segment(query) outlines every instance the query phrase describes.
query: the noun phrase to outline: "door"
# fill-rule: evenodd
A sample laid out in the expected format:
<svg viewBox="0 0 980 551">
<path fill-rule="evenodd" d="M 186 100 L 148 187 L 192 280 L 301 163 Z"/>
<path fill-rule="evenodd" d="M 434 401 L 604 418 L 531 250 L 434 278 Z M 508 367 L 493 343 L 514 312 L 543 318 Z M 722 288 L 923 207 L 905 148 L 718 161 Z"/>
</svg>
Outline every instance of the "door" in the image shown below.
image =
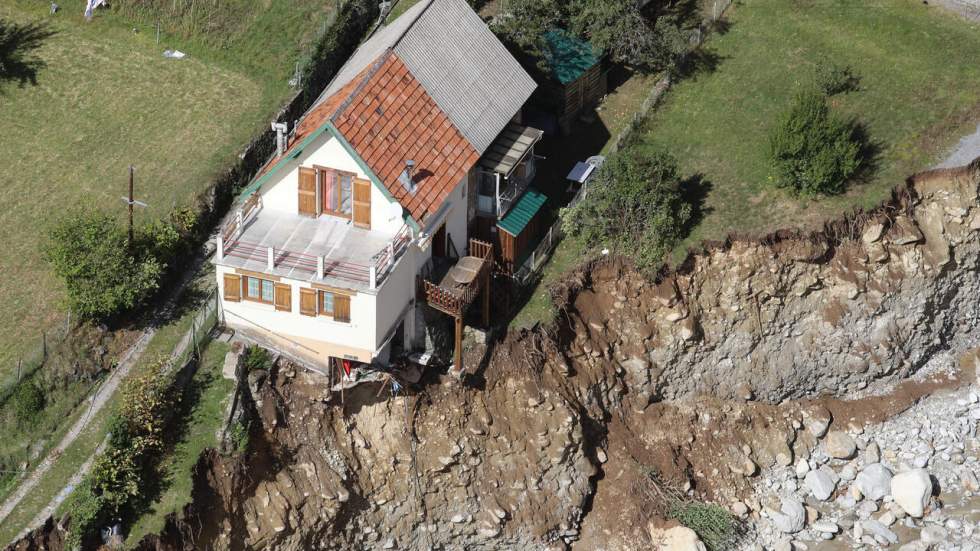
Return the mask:
<svg viewBox="0 0 980 551">
<path fill-rule="evenodd" d="M 433 237 L 432 242 L 433 251 L 432 253 L 433 257 L 442 258 L 446 256 L 446 228 L 444 223 L 437 231 Z"/>
</svg>

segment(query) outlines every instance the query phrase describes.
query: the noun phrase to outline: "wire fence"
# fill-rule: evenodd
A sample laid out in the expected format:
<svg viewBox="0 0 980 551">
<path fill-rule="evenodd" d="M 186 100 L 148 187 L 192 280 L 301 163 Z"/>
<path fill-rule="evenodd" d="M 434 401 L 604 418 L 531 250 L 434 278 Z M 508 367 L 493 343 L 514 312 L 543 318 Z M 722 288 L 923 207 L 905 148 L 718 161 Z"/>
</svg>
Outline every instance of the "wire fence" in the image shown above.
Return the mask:
<svg viewBox="0 0 980 551">
<path fill-rule="evenodd" d="M 8 364 L 8 369 L 4 369 L 0 377 L 0 408 L 4 405 L 13 393 L 20 382 L 24 379 L 32 376 L 47 365 L 51 359 L 53 351 L 62 345 L 67 340 L 72 330 L 70 311 L 62 323 L 55 324 L 42 332 L 35 342 Z"/>
</svg>

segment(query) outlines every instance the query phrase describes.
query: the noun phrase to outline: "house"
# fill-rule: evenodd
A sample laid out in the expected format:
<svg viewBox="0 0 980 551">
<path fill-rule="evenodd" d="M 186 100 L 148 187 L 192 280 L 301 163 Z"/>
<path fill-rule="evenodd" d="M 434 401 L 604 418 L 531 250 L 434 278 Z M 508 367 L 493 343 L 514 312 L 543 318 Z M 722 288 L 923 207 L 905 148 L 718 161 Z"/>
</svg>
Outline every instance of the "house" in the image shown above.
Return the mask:
<svg viewBox="0 0 980 551">
<path fill-rule="evenodd" d="M 218 236 L 215 262 L 225 323 L 298 359 L 327 366 L 340 360 L 357 364 L 385 364 L 393 354 L 424 345 L 425 304 L 453 317 L 456 323 L 456 365 L 461 367 L 460 346 L 463 316 L 481 295 L 484 320 L 487 315 L 490 275 L 494 262 L 492 245 L 469 236 L 479 215 L 499 221 L 521 198 L 534 174 L 533 148 L 541 133 L 521 125 L 521 108 L 537 86 L 464 0 L 424 0 L 364 42 L 288 135 L 279 135 L 279 149 L 250 186 L 241 208 Z"/>
</svg>

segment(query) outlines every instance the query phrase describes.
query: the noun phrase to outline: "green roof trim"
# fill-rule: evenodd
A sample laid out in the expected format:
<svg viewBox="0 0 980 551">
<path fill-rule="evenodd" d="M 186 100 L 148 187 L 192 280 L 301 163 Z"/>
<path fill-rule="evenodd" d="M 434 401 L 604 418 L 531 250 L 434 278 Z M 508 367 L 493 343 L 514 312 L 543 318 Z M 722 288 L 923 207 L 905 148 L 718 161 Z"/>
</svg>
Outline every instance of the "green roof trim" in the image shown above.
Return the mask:
<svg viewBox="0 0 980 551">
<path fill-rule="evenodd" d="M 541 209 L 547 201 L 547 196 L 546 196 L 533 187 L 529 187 L 526 191 L 515 203 L 503 218 L 496 224 L 499 228 L 516 237 L 521 233 L 532 219 Z"/>
<path fill-rule="evenodd" d="M 318 137 L 327 130 L 327 125 L 323 125 L 304 139 L 293 151 L 279 159 L 267 172 L 244 188 L 239 195 L 239 199 L 243 199 L 251 195 L 256 191 L 284 166 L 287 161 L 297 158 L 305 149 L 309 145 Z"/>
<path fill-rule="evenodd" d="M 554 30 L 547 32 L 544 36 L 547 47 L 546 57 L 553 76 L 558 82 L 564 85 L 573 82 L 579 78 L 587 71 L 600 62 L 589 42 L 578 38 L 563 30 Z"/>
</svg>

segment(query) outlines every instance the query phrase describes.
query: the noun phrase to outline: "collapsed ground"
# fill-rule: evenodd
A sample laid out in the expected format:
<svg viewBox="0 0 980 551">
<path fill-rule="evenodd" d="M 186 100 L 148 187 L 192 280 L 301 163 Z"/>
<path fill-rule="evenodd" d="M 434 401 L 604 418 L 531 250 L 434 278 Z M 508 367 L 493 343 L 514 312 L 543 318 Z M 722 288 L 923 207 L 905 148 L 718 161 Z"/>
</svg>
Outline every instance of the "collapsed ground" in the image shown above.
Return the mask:
<svg viewBox="0 0 980 551">
<path fill-rule="evenodd" d="M 807 426 L 814 407 L 829 409 L 833 429 L 855 434 L 908 408 L 928 393 L 976 383 L 976 356 L 952 371 L 893 386 L 921 371 L 939 354 L 960 358 L 972 344 L 980 267 L 980 160 L 967 169 L 922 174 L 884 208 L 828 226 L 828 233 L 784 233 L 759 241 L 734 241 L 690 258 L 683 268 L 653 285 L 617 260 L 596 264 L 575 273 L 557 295 L 563 314 L 555 332 L 519 332 L 494 345 L 485 363 L 463 383 L 435 376 L 423 389 L 392 397 L 384 388 L 361 387 L 343 397 L 329 394 L 322 379 L 286 365 L 247 377 L 254 413 L 249 451 L 237 457 L 208 453 L 195 469 L 194 502 L 157 537 L 142 541 L 142 549 L 221 548 L 340 549 L 367 545 L 398 549 L 460 544 L 471 549 L 522 548 L 649 548 L 660 508 L 650 487 L 650 472 L 706 501 L 751 503 L 759 469 L 766 473 L 826 447 Z M 837 397 L 856 392 L 867 396 L 850 402 Z"/>
</svg>

